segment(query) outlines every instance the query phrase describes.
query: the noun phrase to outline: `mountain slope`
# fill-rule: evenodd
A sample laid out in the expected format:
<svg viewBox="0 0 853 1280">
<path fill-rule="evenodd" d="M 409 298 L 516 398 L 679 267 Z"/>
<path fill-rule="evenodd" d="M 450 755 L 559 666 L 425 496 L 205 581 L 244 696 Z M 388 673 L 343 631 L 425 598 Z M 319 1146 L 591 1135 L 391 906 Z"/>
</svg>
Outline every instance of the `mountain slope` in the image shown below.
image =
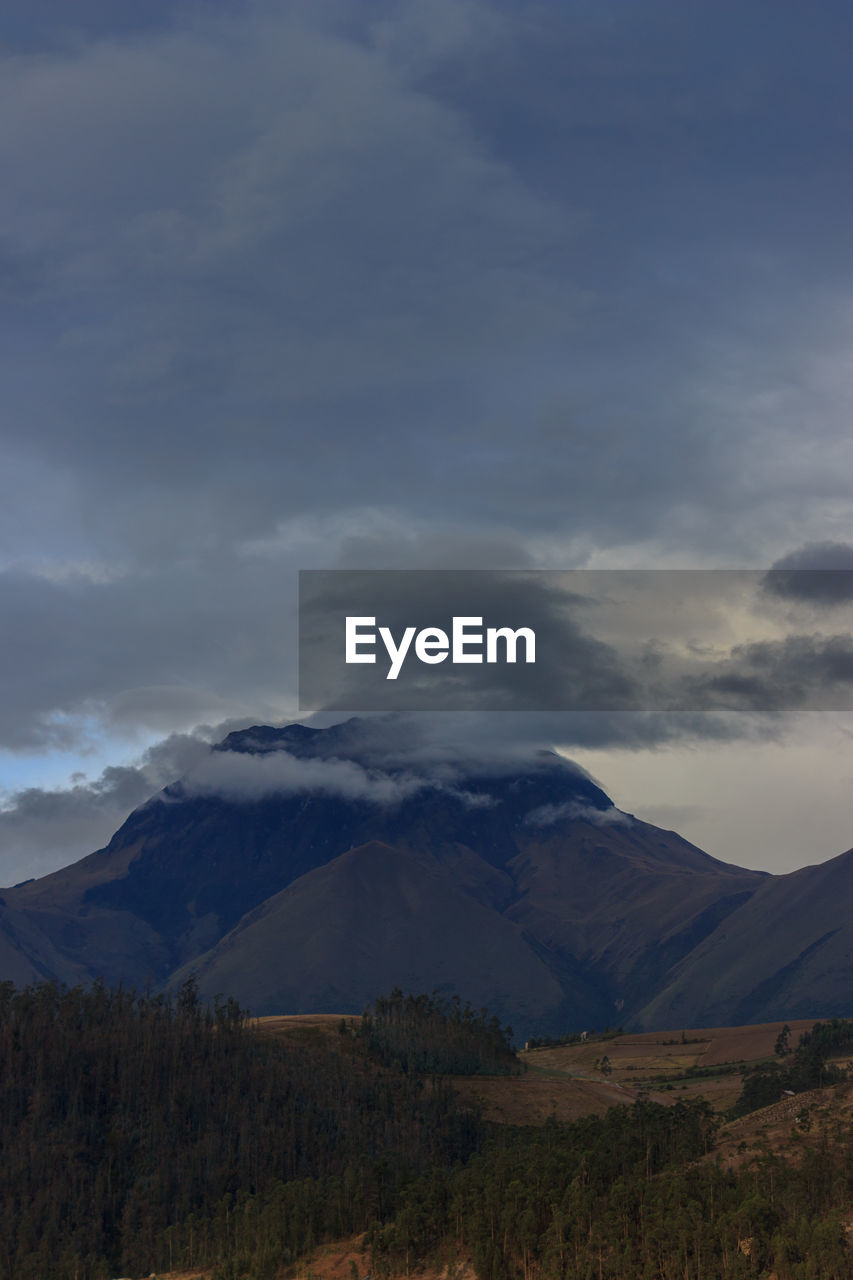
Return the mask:
<svg viewBox="0 0 853 1280">
<path fill-rule="evenodd" d="M 131 814 L 106 848 L 51 876 L 3 892 L 0 907 L 0 974 L 18 982 L 49 975 L 70 983 L 97 978 L 168 986 L 195 968 L 205 994 L 230 993 L 258 1013 L 317 1008 L 352 1013 L 393 984 L 425 990 L 441 987 L 490 1006 L 518 1028 L 539 1032 L 620 1022 L 668 1025 L 794 1015 L 779 1002 L 793 999 L 813 1013 L 816 984 L 833 1001 L 843 993 L 843 976 L 830 993 L 827 975 L 850 970 L 840 904 L 847 900 L 847 865 L 795 880 L 745 870 L 713 859 L 681 838 L 622 813 L 584 772 L 552 752 L 502 753 L 499 744 L 475 757 L 454 749 L 428 749 L 392 719 L 374 717 L 325 728 L 258 726 L 229 735 L 195 770 Z M 764 949 L 765 968 L 752 962 L 767 917 L 782 922 Z M 799 911 L 806 885 L 815 907 Z M 834 927 L 820 905 L 829 896 Z"/>
<path fill-rule="evenodd" d="M 106 848 L 56 873 L 3 892 L 0 925 L 18 937 L 23 924 L 45 953 L 57 952 L 50 970 L 64 981 L 103 974 L 139 983 L 165 982 L 176 968 L 210 948 L 247 913 L 295 880 L 353 847 L 375 840 L 444 852 L 463 880 L 468 873 L 460 846 L 478 848 L 494 871 L 490 882 L 479 869 L 475 878 L 492 906 L 513 894 L 511 881 L 501 875 L 501 864 L 517 852 L 510 829 L 530 809 L 558 798 L 605 809 L 611 802 L 585 775 L 551 755 L 535 761 L 527 773 L 469 779 L 463 792 L 446 782 L 446 765 L 422 776 L 383 757 L 389 752 L 370 723 L 354 721 L 325 730 L 258 727 L 230 735 L 211 754 L 208 775 L 181 780 L 133 812 Z M 276 771 L 304 767 L 297 781 L 262 774 L 270 762 Z M 490 788 L 501 790 L 500 803 L 491 796 Z M 383 768 L 370 764 L 379 754 Z"/>
<path fill-rule="evenodd" d="M 662 1017 L 669 1017 L 674 1025 L 691 1024 L 697 1015 L 709 1026 L 723 1013 L 731 1023 L 761 1022 L 784 1018 L 849 1016 L 853 1002 L 853 920 L 849 906 L 853 900 L 853 849 L 823 864 L 806 867 L 786 875 L 768 878 L 751 898 L 725 920 L 675 968 L 660 991 L 637 1016 L 639 1025 L 658 1026 Z"/>
<path fill-rule="evenodd" d="M 522 896 L 506 913 L 540 941 L 559 952 L 572 955 L 586 968 L 607 973 L 612 1006 L 633 1011 L 643 989 L 656 989 L 671 967 L 686 955 L 729 913 L 750 898 L 765 877 L 717 862 L 675 834 L 633 819 L 603 828 L 586 821 L 562 822 L 545 837 L 520 839 L 520 854 L 511 867 Z"/>
<path fill-rule="evenodd" d="M 526 941 L 521 928 L 476 900 L 438 860 L 427 854 L 375 841 L 346 852 L 328 864 L 305 875 L 248 915 L 199 962 L 194 962 L 201 992 L 229 991 L 259 1014 L 281 1010 L 332 1012 L 361 1009 L 389 986 L 389 977 L 404 990 L 421 990 L 425 984 L 447 991 L 461 989 L 476 1007 L 498 1008 L 535 1020 L 559 1012 L 564 1001 L 562 988 Z"/>
</svg>

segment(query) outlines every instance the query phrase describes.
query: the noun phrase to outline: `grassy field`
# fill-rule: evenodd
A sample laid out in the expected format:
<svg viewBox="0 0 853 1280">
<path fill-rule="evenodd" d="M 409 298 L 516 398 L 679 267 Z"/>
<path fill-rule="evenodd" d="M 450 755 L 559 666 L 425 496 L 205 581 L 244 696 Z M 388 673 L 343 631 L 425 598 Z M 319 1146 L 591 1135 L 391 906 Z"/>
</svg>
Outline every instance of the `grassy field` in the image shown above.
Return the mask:
<svg viewBox="0 0 853 1280">
<path fill-rule="evenodd" d="M 742 1088 L 742 1067 L 773 1058 L 773 1048 L 784 1022 L 759 1025 L 625 1034 L 614 1037 L 592 1037 L 582 1044 L 525 1050 L 519 1056 L 533 1074 L 550 1082 L 559 1119 L 561 1109 L 567 1109 L 566 1090 L 581 1093 L 602 1106 L 618 1101 L 629 1103 L 641 1095 L 663 1103 L 699 1096 L 705 1097 L 718 1112 L 728 1111 Z M 789 1023 L 793 1045 L 800 1034 L 813 1025 L 813 1018 Z M 609 1072 L 600 1071 L 603 1058 L 608 1058 Z"/>
<path fill-rule="evenodd" d="M 759 1025 L 624 1034 L 613 1037 L 590 1037 L 585 1043 L 521 1051 L 518 1057 L 527 1069 L 520 1077 L 482 1076 L 454 1077 L 454 1084 L 461 1096 L 481 1104 L 486 1118 L 500 1123 L 541 1125 L 550 1115 L 559 1120 L 572 1120 L 644 1097 L 666 1104 L 701 1095 L 720 1113 L 729 1110 L 742 1088 L 742 1067 L 773 1058 L 773 1048 L 784 1022 Z M 310 1014 L 261 1017 L 257 1024 L 265 1033 L 283 1037 L 337 1036 L 342 1014 Z M 789 1022 L 793 1046 L 803 1030 L 811 1029 L 814 1019 Z M 601 1062 L 606 1055 L 611 1071 L 602 1074 Z"/>
</svg>

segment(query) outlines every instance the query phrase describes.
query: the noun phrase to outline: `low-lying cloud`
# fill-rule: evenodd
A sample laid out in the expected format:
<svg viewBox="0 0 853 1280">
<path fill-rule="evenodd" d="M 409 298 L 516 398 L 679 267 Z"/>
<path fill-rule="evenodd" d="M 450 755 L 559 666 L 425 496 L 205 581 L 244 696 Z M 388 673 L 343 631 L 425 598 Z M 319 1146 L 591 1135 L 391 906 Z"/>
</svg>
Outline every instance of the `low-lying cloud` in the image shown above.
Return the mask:
<svg viewBox="0 0 853 1280">
<path fill-rule="evenodd" d="M 530 811 L 525 818 L 525 824 L 540 827 L 551 826 L 564 820 L 585 822 L 597 827 L 616 826 L 631 827 L 634 822 L 633 817 L 614 806 L 602 809 L 576 801 L 569 801 L 560 805 L 547 804 Z"/>
<path fill-rule="evenodd" d="M 485 808 L 494 803 L 491 797 L 452 784 L 453 769 L 446 769 L 431 775 L 397 771 L 392 774 L 343 758 L 300 758 L 283 749 L 260 754 L 219 750 L 213 751 L 191 769 L 180 782 L 179 795 L 217 795 L 233 801 L 259 800 L 272 795 L 288 795 L 306 792 L 353 801 L 361 801 L 383 807 L 397 805 L 426 790 L 440 790 L 471 808 Z"/>
<path fill-rule="evenodd" d="M 692 715 L 628 713 L 486 713 L 363 716 L 353 727 L 352 744 L 358 760 L 286 760 L 280 751 L 265 757 L 211 750 L 230 730 L 246 728 L 246 720 L 201 727 L 189 734 L 173 734 L 148 749 L 137 762 L 107 769 L 94 781 L 78 776 L 69 787 L 31 787 L 5 793 L 0 810 L 0 883 L 7 885 L 54 871 L 105 845 L 133 809 L 181 779 L 199 794 L 220 794 L 244 800 L 306 786 L 379 804 L 395 804 L 429 787 L 440 787 L 474 809 L 494 803 L 485 792 L 468 789 L 480 778 L 511 775 L 520 769 L 562 767 L 576 777 L 591 778 L 578 764 L 546 748 L 549 743 L 562 752 L 616 748 L 638 751 L 684 744 L 777 741 L 783 739 L 791 721 L 779 715 L 734 712 Z M 339 718 L 328 715 L 311 718 L 316 728 L 335 723 Z"/>
<path fill-rule="evenodd" d="M 7 885 L 56 870 L 104 846 L 129 813 L 189 769 L 210 752 L 210 744 L 199 735 L 174 734 L 146 750 L 137 764 L 107 767 L 98 778 L 89 781 L 77 774 L 69 787 L 43 788 L 30 787 L 5 794 L 0 809 L 0 883 Z"/>
</svg>

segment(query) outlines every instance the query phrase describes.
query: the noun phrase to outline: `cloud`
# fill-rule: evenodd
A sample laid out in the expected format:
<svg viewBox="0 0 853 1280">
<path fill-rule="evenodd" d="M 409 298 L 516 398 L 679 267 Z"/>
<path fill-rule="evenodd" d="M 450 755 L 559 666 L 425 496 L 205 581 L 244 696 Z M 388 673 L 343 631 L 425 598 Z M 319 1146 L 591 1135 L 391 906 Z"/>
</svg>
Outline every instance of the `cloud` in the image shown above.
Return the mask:
<svg viewBox="0 0 853 1280">
<path fill-rule="evenodd" d="M 521 768 L 561 768 L 574 777 L 591 778 L 579 764 L 544 748 L 549 743 L 563 751 L 620 748 L 642 752 L 652 746 L 777 739 L 781 728 L 765 716 L 648 716 L 640 714 L 474 713 L 371 716 L 339 724 L 335 745 L 336 758 L 296 759 L 284 750 L 265 755 L 210 750 L 233 731 L 248 742 L 246 719 L 199 727 L 191 734 L 173 734 L 148 748 L 136 763 L 108 768 L 92 782 L 80 775 L 67 787 L 27 787 L 3 795 L 0 816 L 0 881 L 6 884 L 53 871 L 105 845 L 131 811 L 182 779 L 185 793 L 252 801 L 275 793 L 290 794 L 305 788 L 380 805 L 392 805 L 429 788 L 439 788 L 470 808 L 486 808 L 494 801 L 476 780 L 515 774 Z M 335 716 L 323 715 L 310 718 L 316 728 L 339 722 Z"/>
<path fill-rule="evenodd" d="M 141 576 L 126 574 L 104 582 L 84 575 L 63 579 L 21 570 L 0 571 L 0 611 L 4 618 L 3 663 L 0 667 L 0 743 L 15 749 L 74 745 L 94 718 L 105 730 L 126 734 L 132 740 L 136 731 L 188 730 L 201 721 L 214 722 L 241 715 L 252 704 L 255 714 L 279 720 L 293 704 L 293 656 L 286 639 L 292 628 L 290 603 L 280 583 L 272 591 L 269 576 L 258 564 L 224 554 L 201 563 L 164 565 Z"/>
<path fill-rule="evenodd" d="M 643 540 L 669 529 L 672 546 L 729 548 L 735 509 L 741 550 L 755 545 L 744 508 L 744 475 L 763 492 L 776 478 L 746 466 L 763 423 L 753 402 L 773 392 L 801 338 L 789 317 L 816 333 L 805 282 L 775 268 L 805 259 L 819 271 L 814 236 L 799 242 L 758 179 L 776 153 L 767 143 L 793 119 L 783 44 L 756 86 L 753 33 L 727 40 L 733 15 L 674 25 L 659 6 L 603 24 L 589 8 L 519 14 L 494 3 L 361 6 L 358 11 L 294 4 L 162 11 L 129 33 L 126 18 L 81 21 L 79 37 L 7 59 L 8 128 L 0 130 L 0 158 L 17 180 L 6 195 L 4 251 L 22 299 L 4 376 L 12 447 L 45 500 L 33 504 L 13 490 L 8 530 L 26 546 L 73 542 L 140 563 L 269 534 L 292 514 L 396 505 L 437 528 L 508 520 L 527 532 Z M 721 183 L 711 160 L 734 123 L 755 150 Z M 724 82 L 705 65 L 710 47 L 726 48 Z M 817 173 L 810 216 L 832 207 Z M 802 193 L 796 169 L 784 164 L 771 175 Z M 822 147 L 844 149 L 841 128 L 821 132 Z M 773 307 L 777 297 L 794 293 L 800 306 Z M 668 73 L 678 108 L 658 88 Z M 826 269 L 839 270 L 826 237 Z"/>
<path fill-rule="evenodd" d="M 791 618 L 761 607 L 768 577 L 755 570 L 691 571 L 452 572 L 356 571 L 305 573 L 300 580 L 300 696 L 302 705 L 335 710 L 441 710 L 693 713 L 737 710 L 782 713 L 806 709 L 845 709 L 853 698 L 853 613 L 847 620 L 852 630 L 806 634 L 791 626 Z M 489 661 L 483 656 L 487 629 L 501 627 L 535 632 L 535 663 L 518 662 Z M 446 654 L 439 666 L 419 661 L 413 642 L 403 649 L 402 638 L 436 626 L 443 630 Z M 463 666 L 447 640 L 459 615 L 465 620 L 480 660 Z M 344 662 L 344 618 L 359 618 L 362 649 L 373 661 L 355 665 Z"/>
<path fill-rule="evenodd" d="M 847 543 L 825 541 L 808 544 L 778 559 L 764 577 L 763 586 L 765 591 L 781 598 L 824 607 L 849 604 L 853 599 L 853 546 Z"/>
<path fill-rule="evenodd" d="M 705 700 L 709 706 L 727 706 L 749 710 L 784 711 L 794 708 L 813 710 L 831 710 L 848 709 L 853 705 L 853 636 L 846 634 L 827 636 L 794 634 L 780 641 L 761 641 L 734 646 L 729 658 L 713 665 L 706 673 L 685 678 L 684 687 L 687 696 L 699 706 Z"/>
<path fill-rule="evenodd" d="M 220 795 L 232 800 L 254 800 L 274 794 L 292 794 L 304 791 L 337 796 L 350 800 L 361 800 L 383 806 L 397 804 L 430 785 L 428 779 L 411 776 L 392 777 L 377 770 L 369 770 L 352 761 L 343 759 L 298 759 L 282 749 L 261 756 L 225 751 L 213 752 L 193 768 L 181 781 L 179 795 Z"/>
<path fill-rule="evenodd" d="M 136 765 L 110 766 L 93 782 L 78 774 L 71 786 L 48 789 L 29 787 L 3 795 L 0 810 L 0 878 L 5 884 L 58 869 L 105 845 L 130 812 L 209 753 L 210 745 L 201 736 L 172 735 L 146 750 Z"/>
<path fill-rule="evenodd" d="M 598 827 L 617 825 L 629 827 L 633 825 L 634 818 L 613 806 L 601 810 L 574 800 L 560 805 L 547 804 L 530 811 L 525 818 L 525 823 L 534 826 L 550 826 L 562 821 L 582 821 Z"/>
<path fill-rule="evenodd" d="M 746 22 L 739 4 L 616 6 L 508 6 L 496 0 L 368 0 L 363 4 L 77 4 L 39 0 L 5 22 L 0 122 L 0 263 L 4 421 L 0 460 L 0 743 L 17 751 L 79 746 L 88 733 L 110 734 L 125 758 L 143 737 L 242 715 L 277 721 L 294 712 L 295 570 L 307 567 L 570 567 L 587 564 L 767 565 L 789 544 L 838 545 L 850 529 L 851 283 L 848 48 L 853 16 L 759 3 L 759 20 Z M 562 721 L 565 742 L 648 744 L 772 736 L 781 726 L 697 711 L 689 716 L 578 714 Z M 847 590 L 833 565 L 820 580 L 822 597 Z M 749 706 L 746 685 L 725 695 Z M 751 675 L 732 659 L 730 679 Z"/>
<path fill-rule="evenodd" d="M 488 153 L 462 113 L 410 85 L 389 44 L 354 37 L 348 26 L 291 5 L 277 11 L 257 6 L 243 17 L 198 14 L 130 38 L 89 39 L 65 50 L 13 60 L 4 90 L 15 103 L 18 127 L 0 131 L 0 157 L 19 174 L 4 224 L 9 255 L 32 263 L 29 300 L 37 307 L 19 333 L 19 358 L 31 369 L 48 339 L 59 401 L 45 385 L 37 439 L 55 467 L 71 471 L 80 497 L 97 502 L 79 521 L 90 537 L 146 559 L 182 548 L 266 532 L 285 512 L 328 510 L 388 496 L 371 458 L 377 451 L 406 491 L 422 468 L 410 450 L 415 434 L 427 445 L 455 385 L 500 350 L 533 351 L 537 333 L 569 331 L 574 310 L 569 294 L 557 285 L 540 255 L 561 254 L 573 235 L 564 211 L 519 179 L 512 166 Z M 40 407 L 18 378 L 10 394 L 29 419 Z M 330 470 L 320 443 L 349 453 L 346 475 Z M 370 450 L 346 445 L 352 434 L 370 438 Z M 403 403 L 409 427 L 397 429 Z"/>
<path fill-rule="evenodd" d="M 338 726 L 332 744 L 323 739 L 317 749 L 331 751 L 383 772 L 408 772 L 455 781 L 461 772 L 471 778 L 511 774 L 521 769 L 561 767 L 585 779 L 591 775 L 570 757 L 573 750 L 615 748 L 638 751 L 681 744 L 693 747 L 706 743 L 778 741 L 783 738 L 790 724 L 771 714 L 754 715 L 741 711 L 706 713 L 492 712 L 472 711 L 456 713 L 401 713 L 360 716 L 341 722 L 340 713 L 321 713 L 305 719 L 306 724 L 317 727 Z"/>
<path fill-rule="evenodd" d="M 164 800 L 183 795 L 218 795 L 234 801 L 250 801 L 273 795 L 288 795 L 305 792 L 363 802 L 384 807 L 397 805 L 425 790 L 438 790 L 460 801 L 465 807 L 475 809 L 489 808 L 496 802 L 487 792 L 473 791 L 461 785 L 462 773 L 457 761 L 434 760 L 432 769 L 413 772 L 414 758 L 396 759 L 386 770 L 363 761 L 330 754 L 303 756 L 293 754 L 281 746 L 271 748 L 251 744 L 250 735 L 240 734 L 240 750 L 217 748 L 194 765 Z M 353 723 L 355 744 L 361 730 L 369 727 L 369 722 Z M 339 737 L 329 750 L 333 751 L 341 743 Z M 365 743 L 367 760 L 371 754 L 370 745 Z"/>
<path fill-rule="evenodd" d="M 616 709 L 637 707 L 640 689 L 618 652 L 577 619 L 577 606 L 586 603 L 561 576 L 521 572 L 385 571 L 380 573 L 352 571 L 303 575 L 300 584 L 300 699 L 302 706 L 347 710 L 457 710 Z M 340 638 L 343 616 L 375 616 L 398 640 L 408 628 L 444 627 L 449 635 L 453 616 L 480 617 L 483 628 L 524 627 L 535 632 L 536 662 L 485 664 L 461 668 L 456 664 L 424 666 L 411 655 L 402 680 L 387 681 L 388 662 L 380 644 L 375 665 L 344 665 Z"/>
</svg>

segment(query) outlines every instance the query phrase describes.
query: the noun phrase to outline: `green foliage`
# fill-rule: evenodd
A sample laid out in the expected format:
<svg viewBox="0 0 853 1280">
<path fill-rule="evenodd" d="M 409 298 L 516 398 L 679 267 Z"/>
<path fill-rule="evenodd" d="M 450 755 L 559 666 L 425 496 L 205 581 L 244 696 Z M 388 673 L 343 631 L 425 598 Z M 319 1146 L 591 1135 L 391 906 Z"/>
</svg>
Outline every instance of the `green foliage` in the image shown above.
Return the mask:
<svg viewBox="0 0 853 1280">
<path fill-rule="evenodd" d="M 265 1275 L 273 1258 L 294 1257 L 327 1237 L 365 1229 L 375 1217 L 393 1213 L 398 1188 L 418 1173 L 467 1157 L 480 1143 L 479 1121 L 470 1113 L 457 1110 L 451 1091 L 439 1081 L 430 1088 L 397 1072 L 379 1073 L 344 1042 L 289 1044 L 256 1033 L 233 1000 L 203 1009 L 191 979 L 172 1000 L 98 986 L 68 990 L 47 983 L 16 994 L 11 984 L 0 986 L 0 1279 L 5 1280 L 99 1280 L 117 1275 L 144 1275 L 203 1263 L 238 1268 L 234 1275 Z"/>
<path fill-rule="evenodd" d="M 684 1277 L 755 1277 L 772 1274 L 780 1280 L 840 1280 L 853 1274 L 842 1227 L 853 1195 L 853 1136 L 847 1130 L 802 1146 L 797 1164 L 766 1153 L 735 1170 L 709 1160 L 718 1122 L 704 1101 L 681 1101 L 668 1108 L 645 1100 L 565 1125 L 550 1119 L 541 1129 L 484 1128 L 474 1113 L 458 1110 L 446 1080 L 417 1078 L 413 1064 L 464 1058 L 473 1035 L 480 1063 L 509 1050 L 509 1032 L 456 1003 L 396 993 L 375 1003 L 364 1039 L 345 1023 L 341 1034 L 293 1043 L 259 1035 L 232 1000 L 204 1009 L 191 979 L 172 1000 L 103 987 L 67 990 L 48 983 L 16 994 L 9 983 L 0 987 L 0 1280 L 97 1280 L 194 1268 L 209 1268 L 217 1280 L 272 1280 L 323 1241 L 366 1231 L 374 1276 L 414 1267 L 428 1256 L 449 1264 L 460 1251 L 474 1258 L 479 1280 L 680 1280 Z M 819 1023 L 801 1040 L 790 1067 L 807 1079 L 827 1070 L 826 1056 L 847 1045 L 853 1023 Z M 368 1045 L 383 1058 L 379 1069 L 363 1052 Z M 752 1077 L 784 1078 L 781 1069 Z"/>
<path fill-rule="evenodd" d="M 389 996 L 379 998 L 365 1011 L 359 1033 L 369 1052 L 376 1060 L 386 1065 L 396 1064 L 406 1072 L 467 1075 L 478 1074 L 513 1074 L 522 1070 L 512 1047 L 512 1028 L 503 1026 L 483 1008 L 478 1015 L 467 1002 L 463 1008 L 458 995 L 446 1000 L 437 993 L 405 996 L 396 988 Z"/>
<path fill-rule="evenodd" d="M 742 1091 L 730 1112 L 733 1119 L 779 1101 L 787 1087 L 787 1077 L 776 1064 L 744 1075 Z"/>
<path fill-rule="evenodd" d="M 554 1037 L 550 1035 L 529 1039 L 526 1043 L 527 1049 L 565 1047 L 582 1043 L 591 1043 L 601 1040 L 609 1040 L 625 1034 L 622 1027 L 608 1027 L 601 1031 L 571 1032 L 559 1037 Z"/>
<path fill-rule="evenodd" d="M 371 1228 L 372 1274 L 386 1275 L 429 1253 L 446 1258 L 461 1247 L 474 1258 L 479 1280 L 681 1280 L 685 1277 L 756 1277 L 773 1274 L 780 1280 L 842 1280 L 853 1273 L 845 1245 L 842 1218 L 853 1189 L 853 1165 L 842 1149 L 828 1145 L 807 1154 L 798 1166 L 767 1155 L 736 1171 L 702 1159 L 712 1144 L 716 1123 L 704 1102 L 678 1103 L 672 1109 L 645 1102 L 566 1125 L 551 1121 L 538 1131 L 503 1132 L 462 1168 L 413 1183 L 402 1196 L 395 1220 Z"/>
<path fill-rule="evenodd" d="M 813 1029 L 802 1033 L 789 1066 L 785 1069 L 778 1063 L 766 1064 L 744 1073 L 743 1089 L 730 1114 L 734 1118 L 781 1100 L 786 1091 L 797 1093 L 835 1083 L 844 1078 L 844 1073 L 835 1066 L 828 1063 L 828 1058 L 853 1046 L 853 1020 L 835 1018 L 830 1021 L 814 1023 Z M 777 1039 L 774 1051 L 777 1055 L 790 1053 L 786 1035 L 791 1029 L 786 1026 Z"/>
<path fill-rule="evenodd" d="M 774 1054 L 782 1058 L 792 1052 L 790 1045 L 790 1036 L 791 1030 L 789 1025 L 785 1024 L 777 1037 L 774 1046 Z"/>
</svg>

